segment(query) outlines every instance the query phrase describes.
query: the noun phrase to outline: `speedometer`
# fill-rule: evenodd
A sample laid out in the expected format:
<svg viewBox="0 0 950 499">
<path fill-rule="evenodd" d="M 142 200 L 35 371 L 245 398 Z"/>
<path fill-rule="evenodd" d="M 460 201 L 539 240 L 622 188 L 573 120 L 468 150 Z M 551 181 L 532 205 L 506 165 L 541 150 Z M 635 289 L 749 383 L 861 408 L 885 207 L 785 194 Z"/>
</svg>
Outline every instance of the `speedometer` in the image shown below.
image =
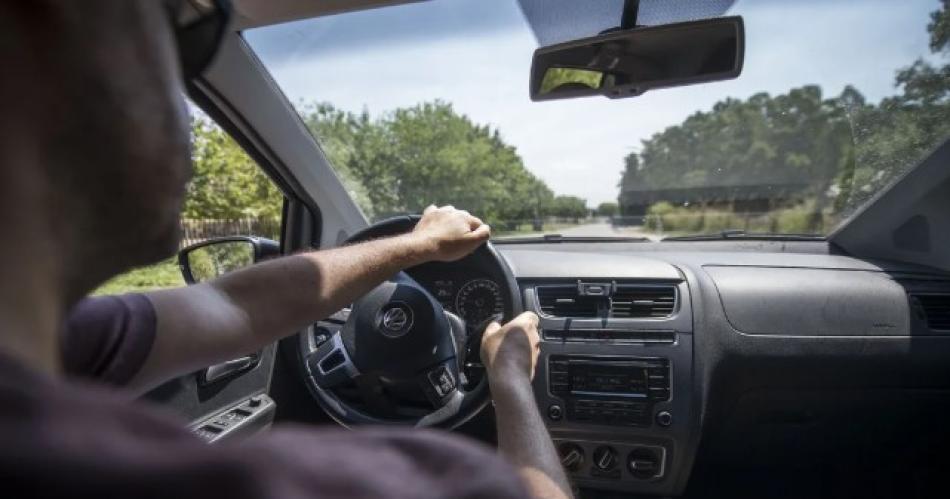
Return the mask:
<svg viewBox="0 0 950 499">
<path fill-rule="evenodd" d="M 476 325 L 496 314 L 502 314 L 504 310 L 504 304 L 500 287 L 494 281 L 487 279 L 476 279 L 467 282 L 461 287 L 456 297 L 456 311 L 468 325 Z"/>
</svg>

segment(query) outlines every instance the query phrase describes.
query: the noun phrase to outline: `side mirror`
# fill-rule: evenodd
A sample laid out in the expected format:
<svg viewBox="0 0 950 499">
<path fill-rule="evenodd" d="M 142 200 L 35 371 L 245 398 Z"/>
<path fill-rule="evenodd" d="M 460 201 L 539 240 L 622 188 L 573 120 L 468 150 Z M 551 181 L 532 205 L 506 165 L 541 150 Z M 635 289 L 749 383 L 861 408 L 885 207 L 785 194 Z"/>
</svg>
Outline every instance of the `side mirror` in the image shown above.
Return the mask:
<svg viewBox="0 0 950 499">
<path fill-rule="evenodd" d="M 268 239 L 246 236 L 232 236 L 211 239 L 185 248 L 179 251 L 178 256 L 179 266 L 185 281 L 189 284 L 204 282 L 224 274 L 279 255 L 280 251 L 279 244 L 275 241 Z"/>
</svg>

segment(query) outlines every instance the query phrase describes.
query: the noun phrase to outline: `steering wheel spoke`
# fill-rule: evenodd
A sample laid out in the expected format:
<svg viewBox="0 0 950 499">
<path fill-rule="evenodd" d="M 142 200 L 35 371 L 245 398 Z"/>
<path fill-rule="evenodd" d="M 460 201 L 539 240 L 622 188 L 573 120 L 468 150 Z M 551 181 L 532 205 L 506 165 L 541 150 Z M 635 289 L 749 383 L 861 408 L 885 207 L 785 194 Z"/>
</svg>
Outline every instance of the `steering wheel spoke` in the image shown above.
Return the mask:
<svg viewBox="0 0 950 499">
<path fill-rule="evenodd" d="M 307 359 L 307 365 L 310 375 L 318 385 L 324 388 L 332 388 L 359 376 L 360 372 L 352 361 L 344 345 L 340 334 L 336 333 L 312 353 Z"/>
<path fill-rule="evenodd" d="M 440 409 L 446 405 L 460 389 L 461 384 L 459 368 L 456 358 L 452 358 L 425 370 L 421 374 L 418 381 L 422 389 L 433 408 Z"/>
</svg>

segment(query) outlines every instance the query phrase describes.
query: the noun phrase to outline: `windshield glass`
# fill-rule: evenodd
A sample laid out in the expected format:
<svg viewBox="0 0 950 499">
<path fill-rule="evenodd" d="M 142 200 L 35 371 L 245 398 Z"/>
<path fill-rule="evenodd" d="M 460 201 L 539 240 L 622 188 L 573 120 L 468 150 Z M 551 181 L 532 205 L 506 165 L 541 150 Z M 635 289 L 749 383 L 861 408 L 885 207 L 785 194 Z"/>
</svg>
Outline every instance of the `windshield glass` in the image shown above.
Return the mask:
<svg viewBox="0 0 950 499">
<path fill-rule="evenodd" d="M 747 35 L 744 69 L 739 79 L 649 92 L 639 97 L 617 100 L 595 97 L 534 103 L 528 97 L 529 68 L 539 39 L 516 0 L 435 0 L 252 29 L 244 35 L 312 131 L 345 185 L 370 221 L 401 213 L 419 212 L 430 203 L 449 204 L 471 211 L 491 224 L 496 237 L 549 233 L 583 236 L 650 236 L 718 233 L 727 229 L 762 233 L 823 234 L 946 139 L 950 126 L 950 66 L 945 56 L 950 47 L 950 16 L 937 1 L 808 1 L 802 2 L 738 1 L 725 14 L 743 16 Z"/>
</svg>

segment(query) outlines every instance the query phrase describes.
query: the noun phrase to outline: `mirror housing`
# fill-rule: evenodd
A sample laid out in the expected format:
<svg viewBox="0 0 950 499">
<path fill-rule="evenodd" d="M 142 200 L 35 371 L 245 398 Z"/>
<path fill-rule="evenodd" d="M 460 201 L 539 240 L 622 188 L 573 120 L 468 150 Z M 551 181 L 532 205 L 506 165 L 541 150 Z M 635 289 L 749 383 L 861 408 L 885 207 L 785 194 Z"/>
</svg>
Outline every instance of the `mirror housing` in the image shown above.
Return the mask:
<svg viewBox="0 0 950 499">
<path fill-rule="evenodd" d="M 277 242 L 269 239 L 249 236 L 231 236 L 210 239 L 187 247 L 179 251 L 178 258 L 179 267 L 186 283 L 193 284 L 204 282 L 234 270 L 280 255 L 280 247 Z"/>
<path fill-rule="evenodd" d="M 550 100 L 602 95 L 612 98 L 622 98 L 636 96 L 652 89 L 687 85 L 736 78 L 741 74 L 744 58 L 744 26 L 741 16 L 731 16 L 679 23 L 612 31 L 596 36 L 539 48 L 534 53 L 531 70 L 530 96 L 533 101 Z"/>
</svg>

